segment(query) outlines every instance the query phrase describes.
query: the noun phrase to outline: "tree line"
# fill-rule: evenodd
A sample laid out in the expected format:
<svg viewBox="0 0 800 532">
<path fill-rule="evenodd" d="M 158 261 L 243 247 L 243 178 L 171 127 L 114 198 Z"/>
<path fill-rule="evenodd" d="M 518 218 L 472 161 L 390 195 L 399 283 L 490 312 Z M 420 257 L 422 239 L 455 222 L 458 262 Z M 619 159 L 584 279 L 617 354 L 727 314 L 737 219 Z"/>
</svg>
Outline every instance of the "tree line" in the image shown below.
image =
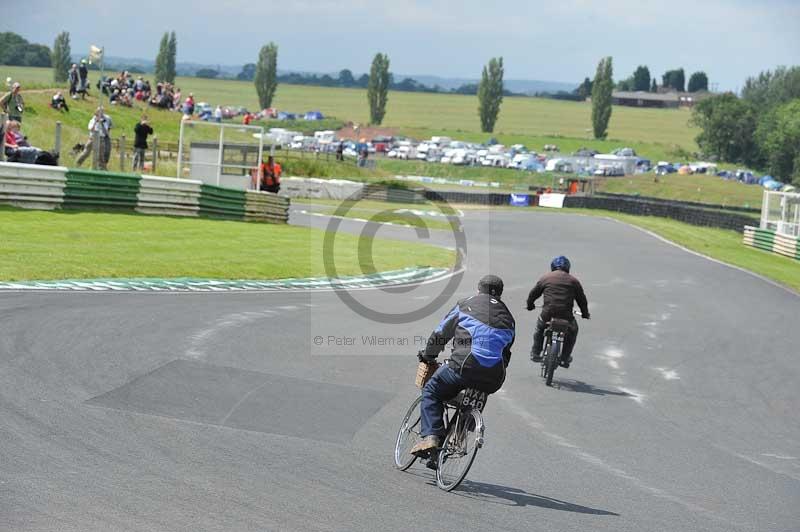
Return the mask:
<svg viewBox="0 0 800 532">
<path fill-rule="evenodd" d="M 11 32 L 0 33 L 0 64 L 16 66 L 50 67 L 52 64 L 50 48 L 45 45 L 31 43 L 18 34 Z"/>
<path fill-rule="evenodd" d="M 747 79 L 740 97 L 730 92 L 703 100 L 694 107 L 691 123 L 701 130 L 696 140 L 703 153 L 718 160 L 746 165 L 753 168 L 762 170 L 785 182 L 790 181 L 800 186 L 800 66 L 780 67 L 773 71 L 765 71 Z"/>
<path fill-rule="evenodd" d="M 298 85 L 345 88 L 358 88 L 367 89 L 370 77 L 366 72 L 357 78 L 350 69 L 342 69 L 337 75 L 293 72 L 278 74 L 277 79 L 279 83 Z M 405 92 L 462 94 L 467 95 L 477 95 L 478 89 L 478 83 L 467 83 L 455 88 L 447 89 L 437 85 L 429 86 L 407 76 L 398 82 L 393 73 L 389 72 L 389 90 Z M 248 63 L 243 66 L 236 79 L 244 81 L 254 81 L 256 63 Z M 217 77 L 220 72 L 204 70 L 196 72 L 198 77 Z M 505 96 L 516 95 L 521 95 L 504 89 Z"/>
</svg>

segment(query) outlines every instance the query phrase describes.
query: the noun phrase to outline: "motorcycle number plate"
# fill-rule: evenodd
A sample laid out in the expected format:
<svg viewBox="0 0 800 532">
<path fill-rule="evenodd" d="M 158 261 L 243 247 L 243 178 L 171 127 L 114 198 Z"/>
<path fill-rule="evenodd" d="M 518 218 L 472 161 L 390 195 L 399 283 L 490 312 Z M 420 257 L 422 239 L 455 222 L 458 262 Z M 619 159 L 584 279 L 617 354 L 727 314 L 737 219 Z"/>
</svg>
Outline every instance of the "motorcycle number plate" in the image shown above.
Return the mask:
<svg viewBox="0 0 800 532">
<path fill-rule="evenodd" d="M 476 408 L 482 412 L 486 404 L 487 394 L 476 389 L 465 389 L 461 403 L 461 406 L 465 407 Z"/>
</svg>

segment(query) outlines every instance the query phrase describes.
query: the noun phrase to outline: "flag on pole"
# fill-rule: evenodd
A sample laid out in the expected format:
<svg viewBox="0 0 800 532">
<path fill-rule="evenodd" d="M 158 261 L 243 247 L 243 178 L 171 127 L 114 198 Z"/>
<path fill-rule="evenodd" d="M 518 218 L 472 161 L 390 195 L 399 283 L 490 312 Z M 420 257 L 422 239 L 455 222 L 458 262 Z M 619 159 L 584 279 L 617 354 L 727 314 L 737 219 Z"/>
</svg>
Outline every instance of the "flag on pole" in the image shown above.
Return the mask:
<svg viewBox="0 0 800 532">
<path fill-rule="evenodd" d="M 96 63 L 101 61 L 103 56 L 103 49 L 91 44 L 89 52 L 89 63 L 91 64 Z"/>
</svg>

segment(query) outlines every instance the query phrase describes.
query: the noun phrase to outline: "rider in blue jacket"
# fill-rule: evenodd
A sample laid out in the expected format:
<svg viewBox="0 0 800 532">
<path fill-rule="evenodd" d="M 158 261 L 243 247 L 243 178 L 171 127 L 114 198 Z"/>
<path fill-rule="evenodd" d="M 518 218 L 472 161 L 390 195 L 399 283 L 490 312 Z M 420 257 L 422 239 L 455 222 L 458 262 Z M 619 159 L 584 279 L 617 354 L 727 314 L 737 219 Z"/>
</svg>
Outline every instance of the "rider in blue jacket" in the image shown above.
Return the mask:
<svg viewBox="0 0 800 532">
<path fill-rule="evenodd" d="M 422 438 L 411 450 L 412 454 L 423 455 L 440 446 L 445 430 L 443 420 L 444 402 L 455 397 L 464 388 L 475 388 L 490 394 L 499 390 L 505 379 L 506 369 L 511 357 L 511 349 L 515 336 L 515 321 L 507 307 L 500 299 L 503 291 L 503 281 L 495 275 L 486 275 L 479 281 L 477 294 L 462 300 L 450 311 L 431 335 L 424 350 L 418 354 L 422 361 L 432 363 L 452 339 L 453 345 L 449 360 L 439 368 L 424 386 L 422 392 L 421 412 Z"/>
</svg>

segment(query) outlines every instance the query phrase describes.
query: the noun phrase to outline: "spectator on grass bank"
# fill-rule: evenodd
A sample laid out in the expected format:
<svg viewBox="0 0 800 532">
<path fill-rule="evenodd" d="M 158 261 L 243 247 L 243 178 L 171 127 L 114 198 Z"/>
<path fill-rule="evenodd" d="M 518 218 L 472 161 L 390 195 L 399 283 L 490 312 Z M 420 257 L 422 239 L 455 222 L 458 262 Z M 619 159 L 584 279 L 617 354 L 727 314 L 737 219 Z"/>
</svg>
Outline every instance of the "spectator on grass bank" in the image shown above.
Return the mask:
<svg viewBox="0 0 800 532">
<path fill-rule="evenodd" d="M 214 114 L 214 118 L 215 122 L 220 123 L 222 122 L 223 115 L 222 111 L 221 106 L 218 105 L 215 109 Z"/>
<path fill-rule="evenodd" d="M 0 100 L 0 107 L 8 116 L 8 120 L 14 120 L 21 123 L 24 109 L 24 104 L 21 92 L 21 85 L 17 82 L 13 82 L 10 92 L 6 93 Z"/>
<path fill-rule="evenodd" d="M 153 134 L 153 130 L 149 123 L 146 115 L 143 115 L 139 123 L 134 128 L 135 137 L 134 146 L 133 170 L 143 170 L 144 166 L 145 152 L 148 148 L 147 139 L 148 136 Z"/>
<path fill-rule="evenodd" d="M 336 160 L 340 161 L 344 161 L 344 154 L 343 156 L 344 148 L 344 142 L 340 141 L 337 147 L 336 152 Z"/>
<path fill-rule="evenodd" d="M 259 188 L 262 191 L 272 192 L 277 194 L 280 189 L 280 178 L 282 171 L 280 164 L 275 162 L 273 156 L 268 156 L 267 163 L 262 162 L 261 169 L 262 174 L 261 181 Z"/>
<path fill-rule="evenodd" d="M 110 131 L 113 126 L 111 118 L 105 114 L 102 107 L 98 107 L 88 125 L 89 135 L 89 140 L 76 161 L 76 166 L 81 166 L 86 158 L 90 156 L 94 147 L 95 133 L 100 144 L 99 148 L 98 165 L 99 169 L 103 170 L 107 170 L 107 165 L 110 158 L 111 144 Z"/>
<path fill-rule="evenodd" d="M 193 115 L 195 106 L 195 102 L 194 100 L 193 93 L 189 93 L 189 95 L 186 99 L 183 105 L 183 114 L 189 116 Z"/>
<path fill-rule="evenodd" d="M 4 152 L 8 162 L 15 162 L 29 164 L 36 164 L 57 165 L 57 156 L 35 147 L 31 146 L 27 139 L 22 133 L 20 129 L 20 123 L 14 120 L 10 120 L 5 123 L 4 144 L 5 147 Z"/>
<path fill-rule="evenodd" d="M 86 60 L 82 59 L 78 68 L 79 82 L 77 91 L 80 95 L 83 100 L 87 93 L 89 88 L 88 73 L 88 68 Z"/>
<path fill-rule="evenodd" d="M 69 92 L 70 98 L 77 99 L 78 85 L 80 81 L 77 64 L 72 64 L 70 69 L 68 72 Z"/>
<path fill-rule="evenodd" d="M 61 110 L 69 112 L 69 109 L 66 101 L 60 90 L 53 95 L 50 105 L 52 109 Z"/>
<path fill-rule="evenodd" d="M 360 167 L 365 167 L 369 152 L 365 139 L 361 139 L 361 141 L 357 147 L 358 157 L 357 165 Z"/>
</svg>

